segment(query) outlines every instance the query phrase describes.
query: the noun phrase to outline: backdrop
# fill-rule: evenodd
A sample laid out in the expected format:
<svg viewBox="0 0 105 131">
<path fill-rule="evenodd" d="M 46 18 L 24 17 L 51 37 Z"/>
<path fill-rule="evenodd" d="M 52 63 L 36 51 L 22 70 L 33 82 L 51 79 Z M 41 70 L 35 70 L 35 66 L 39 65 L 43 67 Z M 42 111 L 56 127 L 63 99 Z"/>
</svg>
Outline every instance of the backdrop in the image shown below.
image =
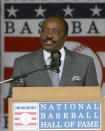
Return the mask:
<svg viewBox="0 0 105 131">
<path fill-rule="evenodd" d="M 92 56 L 93 57 L 95 62 L 98 79 L 99 84 L 101 89 L 101 95 L 105 96 L 105 1 L 103 0 L 76 0 L 76 3 L 72 0 L 53 0 L 53 3 L 49 0 L 44 1 L 42 0 L 2 0 L 1 3 L 1 49 L 0 53 L 1 57 L 1 72 L 0 76 L 1 81 L 5 79 L 8 79 L 12 73 L 13 69 L 13 63 L 15 58 L 27 53 L 40 49 L 41 47 L 39 36 L 40 36 L 41 25 L 44 19 L 49 16 L 52 15 L 56 14 L 61 16 L 65 18 L 67 21 L 69 25 L 69 35 L 66 42 L 65 41 L 65 46 L 69 49 L 74 50 L 81 53 Z M 1 93 L 0 105 L 1 123 L 0 122 L 1 127 L 1 131 L 7 131 L 8 129 L 8 104 L 5 98 L 6 98 L 7 92 L 8 94 L 9 83 L 4 83 L 6 84 L 2 84 L 0 89 Z"/>
</svg>

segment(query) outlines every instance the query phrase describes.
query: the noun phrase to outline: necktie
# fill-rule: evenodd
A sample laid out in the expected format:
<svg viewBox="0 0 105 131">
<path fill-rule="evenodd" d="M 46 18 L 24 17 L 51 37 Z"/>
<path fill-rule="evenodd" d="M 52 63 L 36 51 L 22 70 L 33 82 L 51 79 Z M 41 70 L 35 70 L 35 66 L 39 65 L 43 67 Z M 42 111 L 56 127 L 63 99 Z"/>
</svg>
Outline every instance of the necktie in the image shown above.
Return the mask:
<svg viewBox="0 0 105 131">
<path fill-rule="evenodd" d="M 48 71 L 49 73 L 50 79 L 52 83 L 53 86 L 59 86 L 59 73 L 58 73 L 54 70 L 50 70 Z M 49 64 L 51 61 L 51 57 L 48 58 Z"/>
<path fill-rule="evenodd" d="M 59 73 L 58 73 L 54 71 L 49 70 L 49 75 L 53 86 L 59 86 Z"/>
</svg>

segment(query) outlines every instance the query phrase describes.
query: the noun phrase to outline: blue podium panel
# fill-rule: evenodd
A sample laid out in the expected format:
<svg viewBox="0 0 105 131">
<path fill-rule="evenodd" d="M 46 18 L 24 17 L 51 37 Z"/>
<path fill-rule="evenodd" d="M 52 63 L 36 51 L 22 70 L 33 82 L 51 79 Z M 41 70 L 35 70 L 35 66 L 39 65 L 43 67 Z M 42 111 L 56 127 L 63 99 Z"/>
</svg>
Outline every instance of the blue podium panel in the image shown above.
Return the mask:
<svg viewBox="0 0 105 131">
<path fill-rule="evenodd" d="M 17 130 L 40 130 L 101 130 L 101 102 L 97 102 L 93 101 L 95 102 L 14 102 L 13 105 L 13 118 L 12 116 L 13 123 L 13 127 L 14 131 Z"/>
</svg>

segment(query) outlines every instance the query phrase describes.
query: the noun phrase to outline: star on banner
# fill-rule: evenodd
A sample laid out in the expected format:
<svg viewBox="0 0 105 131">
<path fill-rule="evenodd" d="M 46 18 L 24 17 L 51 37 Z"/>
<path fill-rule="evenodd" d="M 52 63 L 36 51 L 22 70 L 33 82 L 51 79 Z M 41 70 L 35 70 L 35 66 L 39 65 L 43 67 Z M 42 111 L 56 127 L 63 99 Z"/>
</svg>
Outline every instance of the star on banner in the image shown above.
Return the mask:
<svg viewBox="0 0 105 131">
<path fill-rule="evenodd" d="M 96 4 L 94 8 L 90 8 L 90 11 L 94 12 L 92 14 L 92 16 L 98 15 L 96 16 L 100 16 L 100 12 L 103 10 L 101 8 L 100 10 Z"/>
<path fill-rule="evenodd" d="M 70 16 L 72 17 L 72 13 L 74 10 L 75 9 L 71 9 L 69 5 L 68 5 L 66 9 L 62 9 L 65 13 L 65 17 L 69 15 Z"/>
<path fill-rule="evenodd" d="M 20 11 L 19 10 L 14 8 L 14 6 L 10 6 L 12 7 L 9 9 L 7 9 L 5 10 L 9 12 L 8 18 L 9 17 L 13 16 L 16 17 L 16 12 Z"/>
<path fill-rule="evenodd" d="M 40 16 L 44 17 L 44 13 L 46 10 L 47 9 L 42 9 L 42 8 L 41 4 L 38 9 L 34 9 L 34 11 L 38 14 L 36 15 L 37 17 Z"/>
</svg>

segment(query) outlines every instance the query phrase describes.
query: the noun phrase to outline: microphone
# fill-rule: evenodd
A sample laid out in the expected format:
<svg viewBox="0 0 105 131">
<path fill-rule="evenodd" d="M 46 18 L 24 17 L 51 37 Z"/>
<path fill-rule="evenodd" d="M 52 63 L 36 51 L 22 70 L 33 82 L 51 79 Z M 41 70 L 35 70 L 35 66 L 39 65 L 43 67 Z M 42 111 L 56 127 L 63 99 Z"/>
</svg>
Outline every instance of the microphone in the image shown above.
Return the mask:
<svg viewBox="0 0 105 131">
<path fill-rule="evenodd" d="M 61 64 L 61 59 L 60 61 L 61 55 L 61 54 L 59 50 L 54 50 L 51 52 L 51 56 L 52 60 L 51 58 L 51 64 L 53 68 L 52 69 L 52 70 L 56 70 L 58 74 L 60 71 L 60 69 L 59 68 Z"/>
</svg>

